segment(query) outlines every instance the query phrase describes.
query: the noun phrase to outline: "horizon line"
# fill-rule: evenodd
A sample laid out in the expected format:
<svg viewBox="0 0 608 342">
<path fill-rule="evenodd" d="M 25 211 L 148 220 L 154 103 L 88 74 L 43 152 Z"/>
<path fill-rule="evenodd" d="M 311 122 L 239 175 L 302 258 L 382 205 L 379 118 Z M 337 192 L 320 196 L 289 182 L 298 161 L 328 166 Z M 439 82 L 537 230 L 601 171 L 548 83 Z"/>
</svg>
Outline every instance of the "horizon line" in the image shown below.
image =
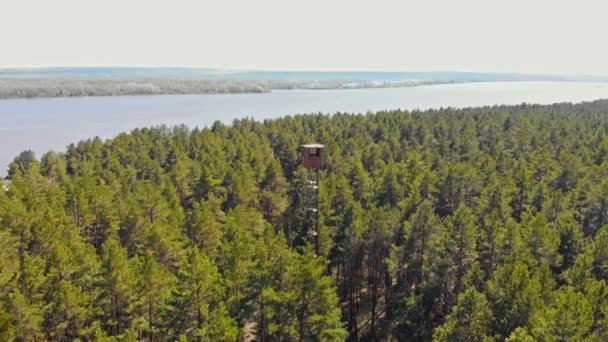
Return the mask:
<svg viewBox="0 0 608 342">
<path fill-rule="evenodd" d="M 89 65 L 47 65 L 25 66 L 0 66 L 0 71 L 13 70 L 32 70 L 80 68 L 128 68 L 151 69 L 157 68 L 188 69 L 194 69 L 216 71 L 235 72 L 419 72 L 458 73 L 510 74 L 531 75 L 593 77 L 607 77 L 608 74 L 596 73 L 581 73 L 561 72 L 549 71 L 551 72 L 532 71 L 528 72 L 524 71 L 507 71 L 460 69 L 424 69 L 380 68 L 376 69 L 372 68 L 359 68 L 355 69 L 337 68 L 284 68 L 250 67 L 225 67 L 194 65 L 170 65 L 162 64 L 154 65 L 150 64 L 136 65 L 123 64 L 119 65 L 87 64 Z"/>
</svg>

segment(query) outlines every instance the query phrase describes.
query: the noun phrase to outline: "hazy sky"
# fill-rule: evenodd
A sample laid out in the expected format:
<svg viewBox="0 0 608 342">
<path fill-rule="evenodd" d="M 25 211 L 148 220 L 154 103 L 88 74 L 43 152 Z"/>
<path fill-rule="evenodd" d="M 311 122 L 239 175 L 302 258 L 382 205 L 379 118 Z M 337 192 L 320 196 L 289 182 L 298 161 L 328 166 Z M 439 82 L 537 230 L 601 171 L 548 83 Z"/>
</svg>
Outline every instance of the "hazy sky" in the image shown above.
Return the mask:
<svg viewBox="0 0 608 342">
<path fill-rule="evenodd" d="M 608 1 L 515 0 L 374 1 L 338 0 L 242 0 L 202 1 L 170 0 L 0 0 L 0 67 L 96 65 L 195 66 L 229 68 L 284 69 L 457 70 L 608 74 Z"/>
</svg>

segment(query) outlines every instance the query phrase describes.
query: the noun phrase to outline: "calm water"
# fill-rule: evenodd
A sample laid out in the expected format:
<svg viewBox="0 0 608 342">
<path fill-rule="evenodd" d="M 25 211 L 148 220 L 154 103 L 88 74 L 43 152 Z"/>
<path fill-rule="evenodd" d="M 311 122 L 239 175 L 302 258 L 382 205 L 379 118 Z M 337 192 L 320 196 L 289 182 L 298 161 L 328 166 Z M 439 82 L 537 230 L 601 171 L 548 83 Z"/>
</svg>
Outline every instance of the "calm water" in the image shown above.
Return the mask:
<svg viewBox="0 0 608 342">
<path fill-rule="evenodd" d="M 50 149 L 62 151 L 68 143 L 96 136 L 110 138 L 121 132 L 144 126 L 185 124 L 192 127 L 209 125 L 218 119 L 229 124 L 234 118 L 251 117 L 259 120 L 292 114 L 317 112 L 332 113 L 337 111 L 348 112 L 363 112 L 390 109 L 421 109 L 443 107 L 458 107 L 502 104 L 570 102 L 585 101 L 608 97 L 608 83 L 512 82 L 449 84 L 404 88 L 336 90 L 294 90 L 276 91 L 266 94 L 131 96 L 0 100 L 0 176 L 5 174 L 6 165 L 21 151 L 32 148 L 38 156 Z"/>
</svg>

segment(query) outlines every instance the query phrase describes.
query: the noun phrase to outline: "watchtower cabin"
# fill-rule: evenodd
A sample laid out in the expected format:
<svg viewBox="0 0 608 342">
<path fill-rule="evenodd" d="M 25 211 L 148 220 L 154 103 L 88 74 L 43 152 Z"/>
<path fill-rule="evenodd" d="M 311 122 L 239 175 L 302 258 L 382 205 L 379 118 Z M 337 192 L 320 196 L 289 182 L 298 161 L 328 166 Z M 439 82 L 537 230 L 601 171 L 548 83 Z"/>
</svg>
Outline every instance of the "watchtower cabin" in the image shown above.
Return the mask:
<svg viewBox="0 0 608 342">
<path fill-rule="evenodd" d="M 324 165 L 324 145 L 320 144 L 308 144 L 302 145 L 303 155 L 303 163 L 304 167 L 310 170 L 317 170 L 321 169 Z"/>
<path fill-rule="evenodd" d="M 324 145 L 320 144 L 307 144 L 302 146 L 302 162 L 307 171 L 307 177 L 305 185 L 304 204 L 306 211 L 305 235 L 314 245 L 316 254 L 319 255 L 319 241 L 318 218 L 318 204 L 319 192 L 318 173 L 320 169 L 324 167 L 325 155 Z"/>
</svg>

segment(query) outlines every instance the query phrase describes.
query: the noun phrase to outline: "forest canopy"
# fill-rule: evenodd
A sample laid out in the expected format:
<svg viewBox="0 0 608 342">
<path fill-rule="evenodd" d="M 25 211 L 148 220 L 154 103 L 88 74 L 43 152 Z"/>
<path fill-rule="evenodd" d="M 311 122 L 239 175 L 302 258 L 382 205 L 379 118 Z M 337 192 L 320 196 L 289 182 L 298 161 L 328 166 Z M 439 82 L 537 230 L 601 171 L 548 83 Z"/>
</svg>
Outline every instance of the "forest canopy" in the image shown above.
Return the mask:
<svg viewBox="0 0 608 342">
<path fill-rule="evenodd" d="M 383 340 L 422 341 L 607 341 L 608 333 L 608 100 L 580 104 L 528 105 L 417 111 L 391 111 L 366 114 L 300 115 L 261 122 L 245 119 L 226 125 L 218 122 L 207 128 L 165 127 L 137 129 L 106 141 L 96 138 L 72 144 L 63 152 L 49 152 L 37 159 L 29 150 L 20 154 L 10 166 L 8 179 L 0 187 L 0 340 L 80 340 L 306 341 Z M 303 201 L 305 176 L 298 146 L 312 141 L 326 145 L 326 166 L 320 173 L 319 219 L 320 255 L 306 242 Z"/>
</svg>

